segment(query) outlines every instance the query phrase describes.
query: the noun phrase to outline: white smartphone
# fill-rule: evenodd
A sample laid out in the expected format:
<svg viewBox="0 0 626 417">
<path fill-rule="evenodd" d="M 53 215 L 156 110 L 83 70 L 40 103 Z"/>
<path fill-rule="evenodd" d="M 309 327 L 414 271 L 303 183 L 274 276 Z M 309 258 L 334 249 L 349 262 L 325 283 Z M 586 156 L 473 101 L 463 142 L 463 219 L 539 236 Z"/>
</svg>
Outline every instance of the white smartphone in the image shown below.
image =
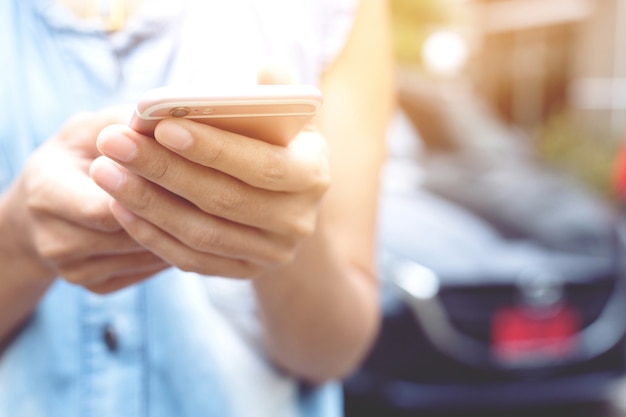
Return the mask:
<svg viewBox="0 0 626 417">
<path fill-rule="evenodd" d="M 220 88 L 206 89 L 187 87 L 164 87 L 151 90 L 144 94 L 137 104 L 135 112 L 130 122 L 130 128 L 142 134 L 153 137 L 155 127 L 159 121 L 170 117 L 191 119 L 198 122 L 205 123 L 218 128 L 278 145 L 286 146 L 315 115 L 322 106 L 322 95 L 319 89 L 310 85 L 294 84 L 292 85 L 256 85 L 234 88 Z"/>
</svg>

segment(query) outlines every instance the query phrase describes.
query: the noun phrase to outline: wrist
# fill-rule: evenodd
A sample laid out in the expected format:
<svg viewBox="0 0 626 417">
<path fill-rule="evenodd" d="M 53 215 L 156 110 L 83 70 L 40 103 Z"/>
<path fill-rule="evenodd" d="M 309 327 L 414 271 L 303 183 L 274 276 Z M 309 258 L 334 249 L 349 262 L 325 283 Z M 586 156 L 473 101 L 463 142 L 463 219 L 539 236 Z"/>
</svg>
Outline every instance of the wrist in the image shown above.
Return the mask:
<svg viewBox="0 0 626 417">
<path fill-rule="evenodd" d="M 20 207 L 16 207 L 12 202 L 18 188 L 16 183 L 0 197 L 0 262 L 3 266 L 2 271 L 3 279 L 14 279 L 24 282 L 31 281 L 39 286 L 46 282 L 51 282 L 56 276 L 54 269 L 39 256 L 32 241 L 27 219 L 28 211 Z"/>
</svg>

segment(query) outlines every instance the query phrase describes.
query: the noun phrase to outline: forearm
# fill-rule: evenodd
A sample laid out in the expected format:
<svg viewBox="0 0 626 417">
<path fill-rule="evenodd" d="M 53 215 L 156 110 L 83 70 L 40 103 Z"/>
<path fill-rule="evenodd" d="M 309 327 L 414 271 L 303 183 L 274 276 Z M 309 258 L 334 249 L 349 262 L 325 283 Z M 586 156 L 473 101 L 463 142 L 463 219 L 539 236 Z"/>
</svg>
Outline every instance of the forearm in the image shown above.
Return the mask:
<svg viewBox="0 0 626 417">
<path fill-rule="evenodd" d="M 367 352 L 377 332 L 379 321 L 379 309 L 376 276 L 376 239 L 379 173 L 384 158 L 385 134 L 394 101 L 392 77 L 392 66 L 386 0 L 368 0 L 360 2 L 351 36 L 341 54 L 324 75 L 321 83 L 324 94 L 324 106 L 317 120 L 318 127 L 331 147 L 331 186 L 323 201 L 319 227 L 315 235 L 300 247 L 296 259 L 287 266 L 255 281 L 269 352 L 277 363 L 295 374 L 312 381 L 341 377 L 352 371 Z"/>
<path fill-rule="evenodd" d="M 290 372 L 311 382 L 320 382 L 327 379 L 344 377 L 355 367 L 367 351 L 378 329 L 379 316 L 376 284 L 371 272 L 347 261 L 335 248 L 329 235 L 322 227 L 312 238 L 306 241 L 293 262 L 270 275 L 258 278 L 254 282 L 260 305 L 260 313 L 265 332 L 265 342 L 270 355 L 277 364 Z"/>
<path fill-rule="evenodd" d="M 52 271 L 43 264 L 36 254 L 29 251 L 23 243 L 25 233 L 22 227 L 23 223 L 16 212 L 16 209 L 10 206 L 10 194 L 15 192 L 15 188 L 0 196 L 0 263 L 1 267 L 0 272 L 0 351 L 4 348 L 11 337 L 28 318 L 54 278 Z"/>
<path fill-rule="evenodd" d="M 43 280 L 26 283 L 27 279 L 21 280 L 23 273 L 12 275 L 10 270 L 6 274 L 4 270 L 0 279 L 0 352 L 5 348 L 15 334 L 31 315 L 37 304 L 50 285 L 52 281 L 48 280 Z M 7 264 L 3 253 L 0 257 L 0 262 L 3 266 Z"/>
</svg>

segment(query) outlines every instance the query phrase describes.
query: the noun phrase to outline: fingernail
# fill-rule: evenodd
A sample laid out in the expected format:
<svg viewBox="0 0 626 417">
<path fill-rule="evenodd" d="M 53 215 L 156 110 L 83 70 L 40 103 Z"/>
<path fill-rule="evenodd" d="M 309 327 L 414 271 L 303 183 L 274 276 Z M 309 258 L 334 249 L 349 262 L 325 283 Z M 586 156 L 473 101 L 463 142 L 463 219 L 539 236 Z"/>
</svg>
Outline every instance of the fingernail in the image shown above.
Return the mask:
<svg viewBox="0 0 626 417">
<path fill-rule="evenodd" d="M 98 149 L 104 154 L 113 158 L 124 162 L 128 162 L 135 158 L 137 154 L 137 145 L 130 139 L 126 136 L 118 132 L 113 132 L 105 128 L 98 137 L 97 144 Z"/>
<path fill-rule="evenodd" d="M 116 163 L 105 157 L 99 157 L 91 164 L 91 176 L 96 183 L 102 188 L 107 191 L 117 191 L 122 185 L 125 180 L 125 174 Z"/>
<path fill-rule="evenodd" d="M 190 147 L 193 141 L 193 138 L 190 132 L 175 121 L 166 121 L 160 124 L 161 128 L 157 128 L 155 135 L 155 139 L 160 143 L 167 147 L 177 150 L 183 150 Z"/>
</svg>

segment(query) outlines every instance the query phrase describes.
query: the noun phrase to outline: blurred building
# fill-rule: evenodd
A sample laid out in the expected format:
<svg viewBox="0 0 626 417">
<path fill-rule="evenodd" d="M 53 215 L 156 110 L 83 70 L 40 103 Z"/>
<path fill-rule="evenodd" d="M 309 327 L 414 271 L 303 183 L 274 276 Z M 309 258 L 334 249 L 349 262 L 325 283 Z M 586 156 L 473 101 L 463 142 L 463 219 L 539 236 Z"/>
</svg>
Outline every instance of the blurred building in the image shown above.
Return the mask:
<svg viewBox="0 0 626 417">
<path fill-rule="evenodd" d="M 473 0 L 467 2 L 471 10 L 472 25 L 476 32 L 476 52 L 470 66 L 471 74 L 482 94 L 489 99 L 508 121 L 529 128 L 535 127 L 553 115 L 572 110 L 586 122 L 610 129 L 614 133 L 626 132 L 626 0 Z"/>
</svg>

